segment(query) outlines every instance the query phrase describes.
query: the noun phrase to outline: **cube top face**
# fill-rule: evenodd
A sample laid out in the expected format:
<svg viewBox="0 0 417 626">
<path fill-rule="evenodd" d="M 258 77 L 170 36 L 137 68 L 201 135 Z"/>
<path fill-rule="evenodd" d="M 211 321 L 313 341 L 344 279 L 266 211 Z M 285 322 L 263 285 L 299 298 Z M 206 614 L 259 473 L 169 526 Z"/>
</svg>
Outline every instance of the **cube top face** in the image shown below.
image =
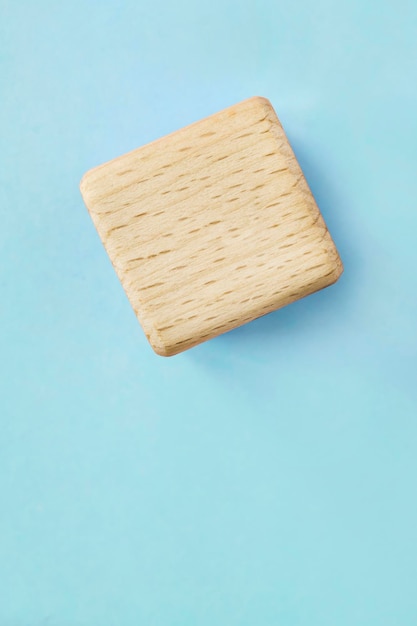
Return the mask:
<svg viewBox="0 0 417 626">
<path fill-rule="evenodd" d="M 266 98 L 254 97 L 87 172 L 81 183 L 81 191 L 94 223 L 136 314 L 154 350 L 166 356 L 175 354 L 307 295 L 336 281 L 342 271 L 342 265 L 336 249 L 272 106 Z"/>
</svg>

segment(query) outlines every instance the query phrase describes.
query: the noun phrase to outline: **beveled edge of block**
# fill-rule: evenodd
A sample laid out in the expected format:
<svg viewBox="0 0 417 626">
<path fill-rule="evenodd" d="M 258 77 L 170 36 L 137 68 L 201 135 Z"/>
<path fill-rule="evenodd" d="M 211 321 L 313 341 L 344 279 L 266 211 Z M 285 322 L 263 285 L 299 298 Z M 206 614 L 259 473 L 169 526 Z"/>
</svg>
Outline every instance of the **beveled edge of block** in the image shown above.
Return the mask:
<svg viewBox="0 0 417 626">
<path fill-rule="evenodd" d="M 235 112 L 237 108 L 243 108 L 251 104 L 255 105 L 257 103 L 270 108 L 274 112 L 271 102 L 266 97 L 260 96 L 253 96 L 208 115 L 182 127 L 165 134 L 143 144 L 138 147 L 123 153 L 98 165 L 88 169 L 83 175 L 80 181 L 79 187 L 84 200 L 85 200 L 84 192 L 87 190 L 89 182 L 94 179 L 95 175 L 99 173 L 104 169 L 125 159 L 140 151 L 153 147 L 179 133 L 184 133 L 197 126 L 219 116 L 227 115 Z"/>
</svg>

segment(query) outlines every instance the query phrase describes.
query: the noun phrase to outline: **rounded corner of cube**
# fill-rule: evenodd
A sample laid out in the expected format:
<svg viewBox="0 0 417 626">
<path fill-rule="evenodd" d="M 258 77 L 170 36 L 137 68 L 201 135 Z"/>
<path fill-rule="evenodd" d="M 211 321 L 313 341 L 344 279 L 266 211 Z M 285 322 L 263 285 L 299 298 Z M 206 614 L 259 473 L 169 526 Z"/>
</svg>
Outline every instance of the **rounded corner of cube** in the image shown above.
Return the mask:
<svg viewBox="0 0 417 626">
<path fill-rule="evenodd" d="M 178 347 L 170 342 L 166 341 L 161 337 L 161 333 L 154 328 L 151 333 L 147 334 L 147 338 L 152 349 L 156 355 L 164 357 L 168 357 L 173 356 L 179 352 Z"/>
<path fill-rule="evenodd" d="M 88 208 L 89 189 L 90 185 L 90 173 L 91 169 L 83 174 L 79 183 L 79 189 L 82 197 Z"/>
<path fill-rule="evenodd" d="M 149 340 L 149 342 L 155 354 L 162 357 L 169 357 L 174 355 L 175 353 L 171 347 L 158 342 L 159 343 Z"/>
<path fill-rule="evenodd" d="M 330 280 L 329 285 L 335 284 L 340 278 L 342 275 L 344 271 L 344 266 L 342 261 L 338 253 L 336 251 L 336 256 L 332 261 L 332 271 L 330 275 Z"/>
<path fill-rule="evenodd" d="M 267 97 L 258 95 L 256 95 L 251 98 L 250 99 L 251 102 L 258 107 L 262 108 L 273 109 L 272 103 L 270 101 Z"/>
</svg>

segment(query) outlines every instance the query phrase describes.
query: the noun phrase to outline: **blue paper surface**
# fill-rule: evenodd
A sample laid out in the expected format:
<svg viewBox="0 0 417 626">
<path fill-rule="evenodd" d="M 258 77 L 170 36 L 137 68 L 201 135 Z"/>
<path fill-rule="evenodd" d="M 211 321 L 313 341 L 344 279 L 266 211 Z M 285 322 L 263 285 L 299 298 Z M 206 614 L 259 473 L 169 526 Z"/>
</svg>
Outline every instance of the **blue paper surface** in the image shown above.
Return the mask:
<svg viewBox="0 0 417 626">
<path fill-rule="evenodd" d="M 2 1 L 0 5 L 0 371 L 0 626 L 392 626 L 417 624 L 417 209 L 417 6 L 416 2 L 231 0 L 191 1 Z M 276 108 L 344 261 L 345 273 L 337 285 L 169 360 L 152 354 L 80 198 L 78 183 L 85 170 L 252 95 L 267 96 Z"/>
</svg>

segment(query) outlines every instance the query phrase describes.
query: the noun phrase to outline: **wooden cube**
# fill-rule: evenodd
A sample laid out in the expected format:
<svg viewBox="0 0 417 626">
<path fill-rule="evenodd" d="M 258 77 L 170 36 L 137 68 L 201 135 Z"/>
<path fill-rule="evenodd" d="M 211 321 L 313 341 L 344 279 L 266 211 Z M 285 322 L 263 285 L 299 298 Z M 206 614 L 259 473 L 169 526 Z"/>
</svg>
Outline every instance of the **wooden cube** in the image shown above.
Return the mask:
<svg viewBox="0 0 417 626">
<path fill-rule="evenodd" d="M 343 267 L 337 251 L 278 119 L 269 101 L 260 97 L 254 97 L 93 169 L 86 173 L 81 182 L 81 191 L 94 223 L 135 312 L 155 352 L 167 356 L 180 352 L 334 283 L 342 273 Z"/>
</svg>

